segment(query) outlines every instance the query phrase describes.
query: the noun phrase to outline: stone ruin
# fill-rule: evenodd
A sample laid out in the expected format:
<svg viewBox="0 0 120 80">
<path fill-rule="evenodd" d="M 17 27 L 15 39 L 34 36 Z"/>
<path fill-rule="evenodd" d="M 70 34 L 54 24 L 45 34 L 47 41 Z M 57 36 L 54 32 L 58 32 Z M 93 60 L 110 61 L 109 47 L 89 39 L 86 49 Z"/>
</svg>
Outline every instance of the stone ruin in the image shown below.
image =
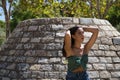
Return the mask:
<svg viewBox="0 0 120 80">
<path fill-rule="evenodd" d="M 51 18 L 31 19 L 20 22 L 15 29 L 3 45 L 1 46 L 0 51 L 0 80 L 65 80 L 65 77 L 67 69 L 67 63 L 65 57 L 64 58 L 62 54 L 63 40 L 64 36 L 67 29 L 76 25 L 78 26 L 87 27 L 97 27 L 99 30 L 99 34 L 97 39 L 90 52 L 89 53 L 89 62 L 87 66 L 88 68 L 88 72 L 91 79 L 92 80 L 120 80 L 120 34 L 107 20 L 91 18 L 79 18 L 66 17 L 62 18 Z M 92 34 L 87 32 L 85 34 L 86 39 L 85 37 L 84 43 L 86 43 Z"/>
</svg>

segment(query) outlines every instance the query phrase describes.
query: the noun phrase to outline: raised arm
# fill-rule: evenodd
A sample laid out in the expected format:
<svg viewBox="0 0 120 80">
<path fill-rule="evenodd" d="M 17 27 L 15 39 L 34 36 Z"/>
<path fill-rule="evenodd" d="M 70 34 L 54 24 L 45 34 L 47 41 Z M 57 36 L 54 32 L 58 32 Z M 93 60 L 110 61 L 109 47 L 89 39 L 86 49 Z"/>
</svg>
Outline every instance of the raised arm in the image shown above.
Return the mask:
<svg viewBox="0 0 120 80">
<path fill-rule="evenodd" d="M 88 42 L 85 44 L 84 49 L 84 53 L 86 53 L 87 54 L 95 42 L 98 36 L 98 32 L 99 32 L 98 28 L 83 28 L 85 32 L 91 32 L 92 34 L 92 35 Z"/>
<path fill-rule="evenodd" d="M 73 55 L 73 52 L 71 46 L 71 35 L 69 29 L 65 34 L 64 40 L 65 42 L 64 48 L 67 54 L 67 57 L 71 55 L 72 53 Z"/>
</svg>

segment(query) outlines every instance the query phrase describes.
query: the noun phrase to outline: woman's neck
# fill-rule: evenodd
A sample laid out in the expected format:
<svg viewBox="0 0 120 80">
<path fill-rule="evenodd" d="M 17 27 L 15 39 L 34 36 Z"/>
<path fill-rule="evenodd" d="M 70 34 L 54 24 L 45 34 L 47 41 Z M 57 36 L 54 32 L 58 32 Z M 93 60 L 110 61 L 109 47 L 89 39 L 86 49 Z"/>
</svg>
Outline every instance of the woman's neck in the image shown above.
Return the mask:
<svg viewBox="0 0 120 80">
<path fill-rule="evenodd" d="M 80 49 L 81 47 L 81 43 L 76 43 L 72 46 L 75 48 L 76 48 Z"/>
</svg>

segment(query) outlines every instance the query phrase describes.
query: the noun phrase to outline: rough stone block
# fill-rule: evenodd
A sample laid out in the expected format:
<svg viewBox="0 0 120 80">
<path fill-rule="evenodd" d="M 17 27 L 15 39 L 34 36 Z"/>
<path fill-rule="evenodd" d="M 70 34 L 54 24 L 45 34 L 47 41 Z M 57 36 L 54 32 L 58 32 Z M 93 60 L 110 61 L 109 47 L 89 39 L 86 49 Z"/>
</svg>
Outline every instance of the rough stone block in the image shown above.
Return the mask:
<svg viewBox="0 0 120 80">
<path fill-rule="evenodd" d="M 114 66 L 111 62 L 111 64 L 106 64 L 106 69 L 109 70 L 114 70 Z"/>
<path fill-rule="evenodd" d="M 28 31 L 37 31 L 38 27 L 39 26 L 29 26 Z"/>
<path fill-rule="evenodd" d="M 113 40 L 113 44 L 116 44 L 114 45 L 120 44 L 120 37 L 114 37 Z"/>
<path fill-rule="evenodd" d="M 119 63 L 117 64 L 113 64 L 115 65 L 115 69 L 120 71 L 120 64 Z"/>
<path fill-rule="evenodd" d="M 94 18 L 93 20 L 94 24 L 99 25 L 101 24 L 99 20 L 99 19 Z"/>
<path fill-rule="evenodd" d="M 93 64 L 93 67 L 97 70 L 105 70 L 106 69 L 106 65 L 102 63 L 103 64 L 99 63 L 97 64 Z"/>
<path fill-rule="evenodd" d="M 112 57 L 114 63 L 120 63 L 120 57 Z"/>
<path fill-rule="evenodd" d="M 111 76 L 110 72 L 106 71 L 100 71 L 100 77 L 103 78 L 110 78 Z"/>
<path fill-rule="evenodd" d="M 73 18 L 73 23 L 78 24 L 79 24 L 79 19 L 77 18 Z"/>
<path fill-rule="evenodd" d="M 63 29 L 63 25 L 53 25 L 55 24 L 51 25 L 53 30 L 58 31 L 58 30 L 62 30 Z"/>
<path fill-rule="evenodd" d="M 116 78 L 120 78 L 120 71 L 113 71 L 115 72 L 111 72 L 111 76 L 115 78 L 118 77 Z"/>
<path fill-rule="evenodd" d="M 93 19 L 87 18 L 80 18 L 80 24 L 91 25 L 89 24 L 94 24 L 92 20 Z"/>
<path fill-rule="evenodd" d="M 89 57 L 88 60 L 89 58 L 88 62 L 91 63 L 95 63 L 99 62 L 99 59 L 96 57 Z"/>
<path fill-rule="evenodd" d="M 97 71 L 89 71 L 88 73 L 90 78 L 99 78 L 99 72 Z"/>
<path fill-rule="evenodd" d="M 105 51 L 105 56 L 108 56 L 113 57 L 117 56 L 116 52 L 114 51 Z"/>
</svg>

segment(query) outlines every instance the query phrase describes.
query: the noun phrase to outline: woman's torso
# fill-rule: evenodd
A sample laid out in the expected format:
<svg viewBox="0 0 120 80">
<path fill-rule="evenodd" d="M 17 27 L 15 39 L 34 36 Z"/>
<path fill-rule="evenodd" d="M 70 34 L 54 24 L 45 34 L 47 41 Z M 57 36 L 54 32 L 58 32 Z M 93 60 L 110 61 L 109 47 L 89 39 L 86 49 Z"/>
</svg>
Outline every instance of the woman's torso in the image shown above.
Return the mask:
<svg viewBox="0 0 120 80">
<path fill-rule="evenodd" d="M 87 56 L 88 57 L 84 52 L 84 47 L 79 48 L 81 49 L 76 48 L 72 48 L 73 52 L 73 54 L 69 54 L 68 58 L 67 56 L 68 62 L 68 70 L 72 71 L 78 68 L 80 68 L 86 69 L 86 65 L 88 60 Z M 84 63 L 84 61 L 85 61 L 85 62 Z M 81 66 L 82 66 L 83 67 L 81 67 Z"/>
</svg>

